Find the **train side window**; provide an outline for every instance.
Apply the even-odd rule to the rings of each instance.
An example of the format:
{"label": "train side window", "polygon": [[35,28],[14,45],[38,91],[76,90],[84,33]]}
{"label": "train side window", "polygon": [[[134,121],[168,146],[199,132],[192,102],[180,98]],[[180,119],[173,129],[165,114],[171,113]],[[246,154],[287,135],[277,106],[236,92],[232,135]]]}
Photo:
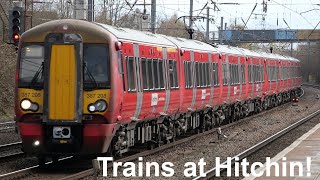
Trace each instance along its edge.
{"label": "train side window", "polygon": [[186,88],[190,88],[192,87],[191,80],[191,75],[190,62],[186,61],[184,61],[184,69],[185,75],[184,73],[185,77],[185,86]]}
{"label": "train side window", "polygon": [[118,70],[122,80],[123,85],[123,89],[124,91],[126,90],[124,79],[124,74],[123,59],[123,55],[122,50],[119,50],[117,54],[118,56]]}
{"label": "train side window", "polygon": [[267,76],[269,82],[270,80],[270,66],[267,66]]}
{"label": "train side window", "polygon": [[147,73],[148,79],[148,88],[149,90],[153,90],[154,89],[154,85],[153,82],[154,84],[153,74],[153,70],[152,59],[147,59],[147,68],[148,66],[147,71],[148,75]]}
{"label": "train side window", "polygon": [[240,84],[240,77],[239,70],[239,66],[237,63],[236,68],[236,72],[237,84]]}
{"label": "train side window", "polygon": [[213,71],[214,79],[214,86],[218,86],[219,84],[219,78],[218,67],[218,63],[213,63],[213,69],[214,73]]}
{"label": "train side window", "polygon": [[202,77],[201,64],[202,63],[198,62],[197,70],[198,78],[198,83],[199,85],[197,86],[201,87],[202,85]]}
{"label": "train side window", "polygon": [[254,83],[259,82],[258,72],[257,65],[255,65],[253,66],[254,72]]}
{"label": "train side window", "polygon": [[262,73],[262,69],[261,65],[258,65],[258,71],[259,81],[261,84],[262,80],[262,74],[261,71]]}
{"label": "train side window", "polygon": [[173,61],[174,74],[175,84],[175,88],[178,89],[179,89],[179,85],[178,74],[177,65],[177,61]]}
{"label": "train side window", "polygon": [[201,63],[201,80],[202,78],[201,83],[201,87],[205,87],[206,86],[206,82],[205,77],[206,76],[205,73],[205,63]]}
{"label": "train side window", "polygon": [[233,85],[236,85],[237,83],[237,68],[236,70],[237,66],[236,64],[233,64]]}
{"label": "train side window", "polygon": [[239,74],[237,73],[239,73],[238,69],[238,65],[236,65],[238,64],[234,65],[235,77],[235,81],[234,79],[235,84],[238,84],[239,82]]}
{"label": "train side window", "polygon": [[264,82],[264,68],[261,64],[260,69],[261,82]]}
{"label": "train side window", "polygon": [[169,60],[169,65],[170,79],[170,83],[171,89],[176,89],[178,88],[178,84],[177,69],[176,61],[173,60]]}
{"label": "train side window", "polygon": [[241,84],[245,84],[246,80],[245,82],[245,75],[244,64],[241,64]]}
{"label": "train side window", "polygon": [[199,69],[200,83],[200,87],[203,87],[204,85],[204,72],[203,63],[200,63],[199,61]]}
{"label": "train side window", "polygon": [[247,66],[248,70],[248,83],[251,83],[251,76],[250,69],[250,65]]}
{"label": "train side window", "polygon": [[160,89],[164,89],[164,79],[163,64],[163,60],[159,60],[159,75]]}
{"label": "train side window", "polygon": [[208,82],[209,80],[207,76],[208,72],[207,71],[207,65],[208,67],[207,63],[204,63],[204,86],[207,87],[209,83]]}
{"label": "train side window", "polygon": [[189,61],[189,66],[190,74],[189,72],[190,80],[190,88],[194,88],[196,84],[195,81],[195,72],[194,61],[190,62]]}
{"label": "train side window", "polygon": [[230,70],[231,74],[230,72],[231,76],[230,79],[231,85],[234,85],[235,83],[234,79],[235,80],[236,79],[235,76],[234,66],[235,65],[231,64],[230,64],[229,68],[230,66]]}
{"label": "train side window", "polygon": [[288,74],[287,69],[288,71],[287,67],[284,67],[284,74],[286,81],[288,78]]}
{"label": "train side window", "polygon": [[230,84],[233,85],[233,71],[232,66],[233,65],[229,64],[230,78]]}
{"label": "train side window", "polygon": [[185,84],[185,88],[189,88],[189,75],[188,66],[188,62],[186,61],[184,61],[183,65],[184,63],[184,72]]}
{"label": "train side window", "polygon": [[205,68],[206,66],[206,83],[207,87],[211,87],[211,84],[210,77],[212,77],[212,72],[210,72],[210,64],[208,63],[204,63],[206,64]]}
{"label": "train side window", "polygon": [[199,82],[198,67],[198,62],[194,62],[194,70],[195,75],[194,78],[195,76],[194,80],[197,88],[198,86],[199,88]]}
{"label": "train side window", "polygon": [[249,75],[248,80],[249,78],[249,83],[252,83],[252,65],[248,65],[248,77]]}
{"label": "train side window", "polygon": [[223,85],[228,85],[228,80],[227,77],[228,79],[227,74],[228,74],[227,69],[227,64],[223,64],[223,69],[222,67],[223,75]]}
{"label": "train side window", "polygon": [[173,61],[171,60],[169,60],[169,70],[170,82],[170,86],[172,90],[174,87],[174,76]]}
{"label": "train side window", "polygon": [[199,61],[198,64],[198,72],[199,86],[200,88],[202,85],[202,65]]}
{"label": "train side window", "polygon": [[274,79],[275,81],[278,80],[278,75],[277,68],[278,67],[274,66]]}
{"label": "train side window", "polygon": [[236,76],[236,84],[239,84],[239,65],[237,65],[239,64],[235,65],[235,70],[236,74],[235,78]]}
{"label": "train side window", "polygon": [[141,59],[142,69],[141,67],[142,71],[143,85],[143,89],[146,90],[148,89],[148,81],[147,66],[147,62],[145,58],[143,58]]}
{"label": "train side window", "polygon": [[132,57],[128,57],[126,58],[127,60],[127,64],[126,62],[127,68],[127,81],[128,91],[136,91],[135,79],[134,70],[134,58]]}
{"label": "train side window", "polygon": [[270,70],[270,81],[273,81],[274,76],[273,75],[273,67],[271,65]]}
{"label": "train side window", "polygon": [[193,81],[192,80],[193,76],[192,71],[193,73],[192,62],[187,62],[187,65],[188,77],[189,75],[188,79],[189,83],[187,84],[189,84],[189,88],[193,88],[193,84],[192,83]]}
{"label": "train side window", "polygon": [[159,89],[160,88],[159,83],[159,64],[158,66],[159,62],[158,59],[154,59],[152,60],[153,66],[153,68],[154,72],[153,70],[154,74],[153,72],[154,78],[154,87],[155,89]]}

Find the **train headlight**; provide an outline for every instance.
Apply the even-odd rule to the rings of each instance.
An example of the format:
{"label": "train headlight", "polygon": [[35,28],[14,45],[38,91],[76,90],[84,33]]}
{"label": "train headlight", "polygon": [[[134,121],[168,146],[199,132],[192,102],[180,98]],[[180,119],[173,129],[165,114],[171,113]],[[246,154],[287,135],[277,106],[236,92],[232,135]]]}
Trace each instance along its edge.
{"label": "train headlight", "polygon": [[39,106],[38,104],[33,102],[28,99],[25,99],[21,101],[20,105],[22,109],[22,110],[26,111],[30,111],[29,110],[34,112],[38,111],[39,107]]}
{"label": "train headlight", "polygon": [[28,110],[32,105],[31,101],[27,99],[23,100],[21,102],[21,108],[24,110]]}
{"label": "train headlight", "polygon": [[97,101],[96,102],[88,105],[88,111],[92,113],[93,112],[104,112],[107,108],[108,105],[107,102],[101,99]]}
{"label": "train headlight", "polygon": [[94,105],[90,105],[88,108],[90,112],[94,112],[96,108],[95,107]]}

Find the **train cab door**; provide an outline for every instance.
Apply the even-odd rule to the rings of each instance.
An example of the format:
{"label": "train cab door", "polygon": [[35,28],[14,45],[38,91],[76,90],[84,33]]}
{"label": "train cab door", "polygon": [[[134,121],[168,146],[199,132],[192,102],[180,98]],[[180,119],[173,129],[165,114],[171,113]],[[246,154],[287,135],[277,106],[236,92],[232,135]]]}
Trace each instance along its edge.
{"label": "train cab door", "polygon": [[82,119],[82,89],[83,73],[82,47],[82,41],[80,36],[75,34],[61,34],[56,33],[52,34],[49,34],[46,39],[46,46],[47,52],[44,64],[45,81],[44,86],[44,121],[50,123],[56,123],[60,124],[64,122],[80,123]]}

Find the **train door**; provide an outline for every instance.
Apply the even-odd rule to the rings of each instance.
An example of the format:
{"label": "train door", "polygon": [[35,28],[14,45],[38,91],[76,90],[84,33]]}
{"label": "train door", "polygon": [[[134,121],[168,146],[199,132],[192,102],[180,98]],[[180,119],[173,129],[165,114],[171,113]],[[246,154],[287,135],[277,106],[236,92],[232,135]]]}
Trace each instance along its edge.
{"label": "train door", "polygon": [[253,65],[253,57],[250,57],[248,61],[249,61],[248,68],[248,79],[249,85],[248,83],[249,90],[248,88],[249,96],[250,98],[254,98],[255,97],[254,94],[254,80]]}
{"label": "train door", "polygon": [[141,71],[141,61],[139,53],[139,46],[138,44],[134,44],[133,46],[134,50],[134,66],[136,73],[135,79],[136,85],[136,93],[137,97],[136,108],[134,115],[132,119],[135,120],[139,119],[139,116],[141,112],[141,110],[143,99],[143,95],[141,77],[142,76]]}
{"label": "train door", "polygon": [[45,81],[44,88],[45,95],[44,100],[44,121],[53,123],[56,122],[81,122],[82,118],[82,87],[83,81],[82,77],[83,61],[81,54],[82,54],[82,41],[79,35],[73,34],[49,34],[46,38],[46,46],[47,52],[44,64]]}
{"label": "train door", "polygon": [[230,83],[230,77],[229,62],[229,58],[228,54],[225,54],[224,57],[224,59],[222,59],[222,74],[223,80],[222,97],[223,103],[229,103],[230,95],[230,88],[231,90]]}
{"label": "train door", "polygon": [[166,114],[167,113],[170,101],[170,92],[169,75],[169,71],[168,66],[169,68],[167,54],[167,50],[166,48],[162,48],[163,59],[164,75],[165,90],[166,94],[165,103],[164,108],[162,114]]}
{"label": "train door", "polygon": [[191,72],[192,76],[191,74],[192,82],[192,100],[190,110],[193,110],[195,105],[196,99],[197,86],[196,81],[196,77],[195,79],[196,75],[195,75],[196,73],[195,64],[194,51],[190,51],[191,68]]}
{"label": "train door", "polygon": [[210,92],[210,97],[208,103],[208,105],[213,106],[213,103],[212,103],[214,95],[214,67],[213,69],[214,65],[212,61],[212,55],[209,51],[208,55],[209,69],[209,76]]}
{"label": "train door", "polygon": [[191,70],[192,70],[191,51],[185,51],[183,57],[182,55],[180,61],[182,65],[183,63],[184,71],[184,76],[185,82],[184,84],[180,83],[184,88],[180,87],[183,88],[180,90],[184,93],[181,94],[181,111],[188,111],[189,108],[191,108],[193,92],[193,86],[192,82],[193,75]]}

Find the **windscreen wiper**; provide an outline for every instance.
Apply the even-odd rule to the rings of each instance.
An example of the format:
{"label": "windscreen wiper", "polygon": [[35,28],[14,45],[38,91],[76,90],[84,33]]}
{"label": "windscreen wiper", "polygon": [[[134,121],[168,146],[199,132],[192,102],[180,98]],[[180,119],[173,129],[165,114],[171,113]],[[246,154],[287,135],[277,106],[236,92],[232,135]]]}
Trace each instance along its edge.
{"label": "windscreen wiper", "polygon": [[[42,76],[44,63],[42,61],[41,65],[33,77],[30,83],[30,88],[37,88],[36,85],[38,82],[39,77],[43,77]],[[42,87],[41,86],[40,84],[38,88]],[[40,75],[41,73],[41,76]]]}
{"label": "windscreen wiper", "polygon": [[86,63],[83,64],[84,68],[85,72],[86,72],[91,82],[94,86],[92,89],[94,89],[98,87],[98,85],[95,79],[89,70],[86,65]]}

